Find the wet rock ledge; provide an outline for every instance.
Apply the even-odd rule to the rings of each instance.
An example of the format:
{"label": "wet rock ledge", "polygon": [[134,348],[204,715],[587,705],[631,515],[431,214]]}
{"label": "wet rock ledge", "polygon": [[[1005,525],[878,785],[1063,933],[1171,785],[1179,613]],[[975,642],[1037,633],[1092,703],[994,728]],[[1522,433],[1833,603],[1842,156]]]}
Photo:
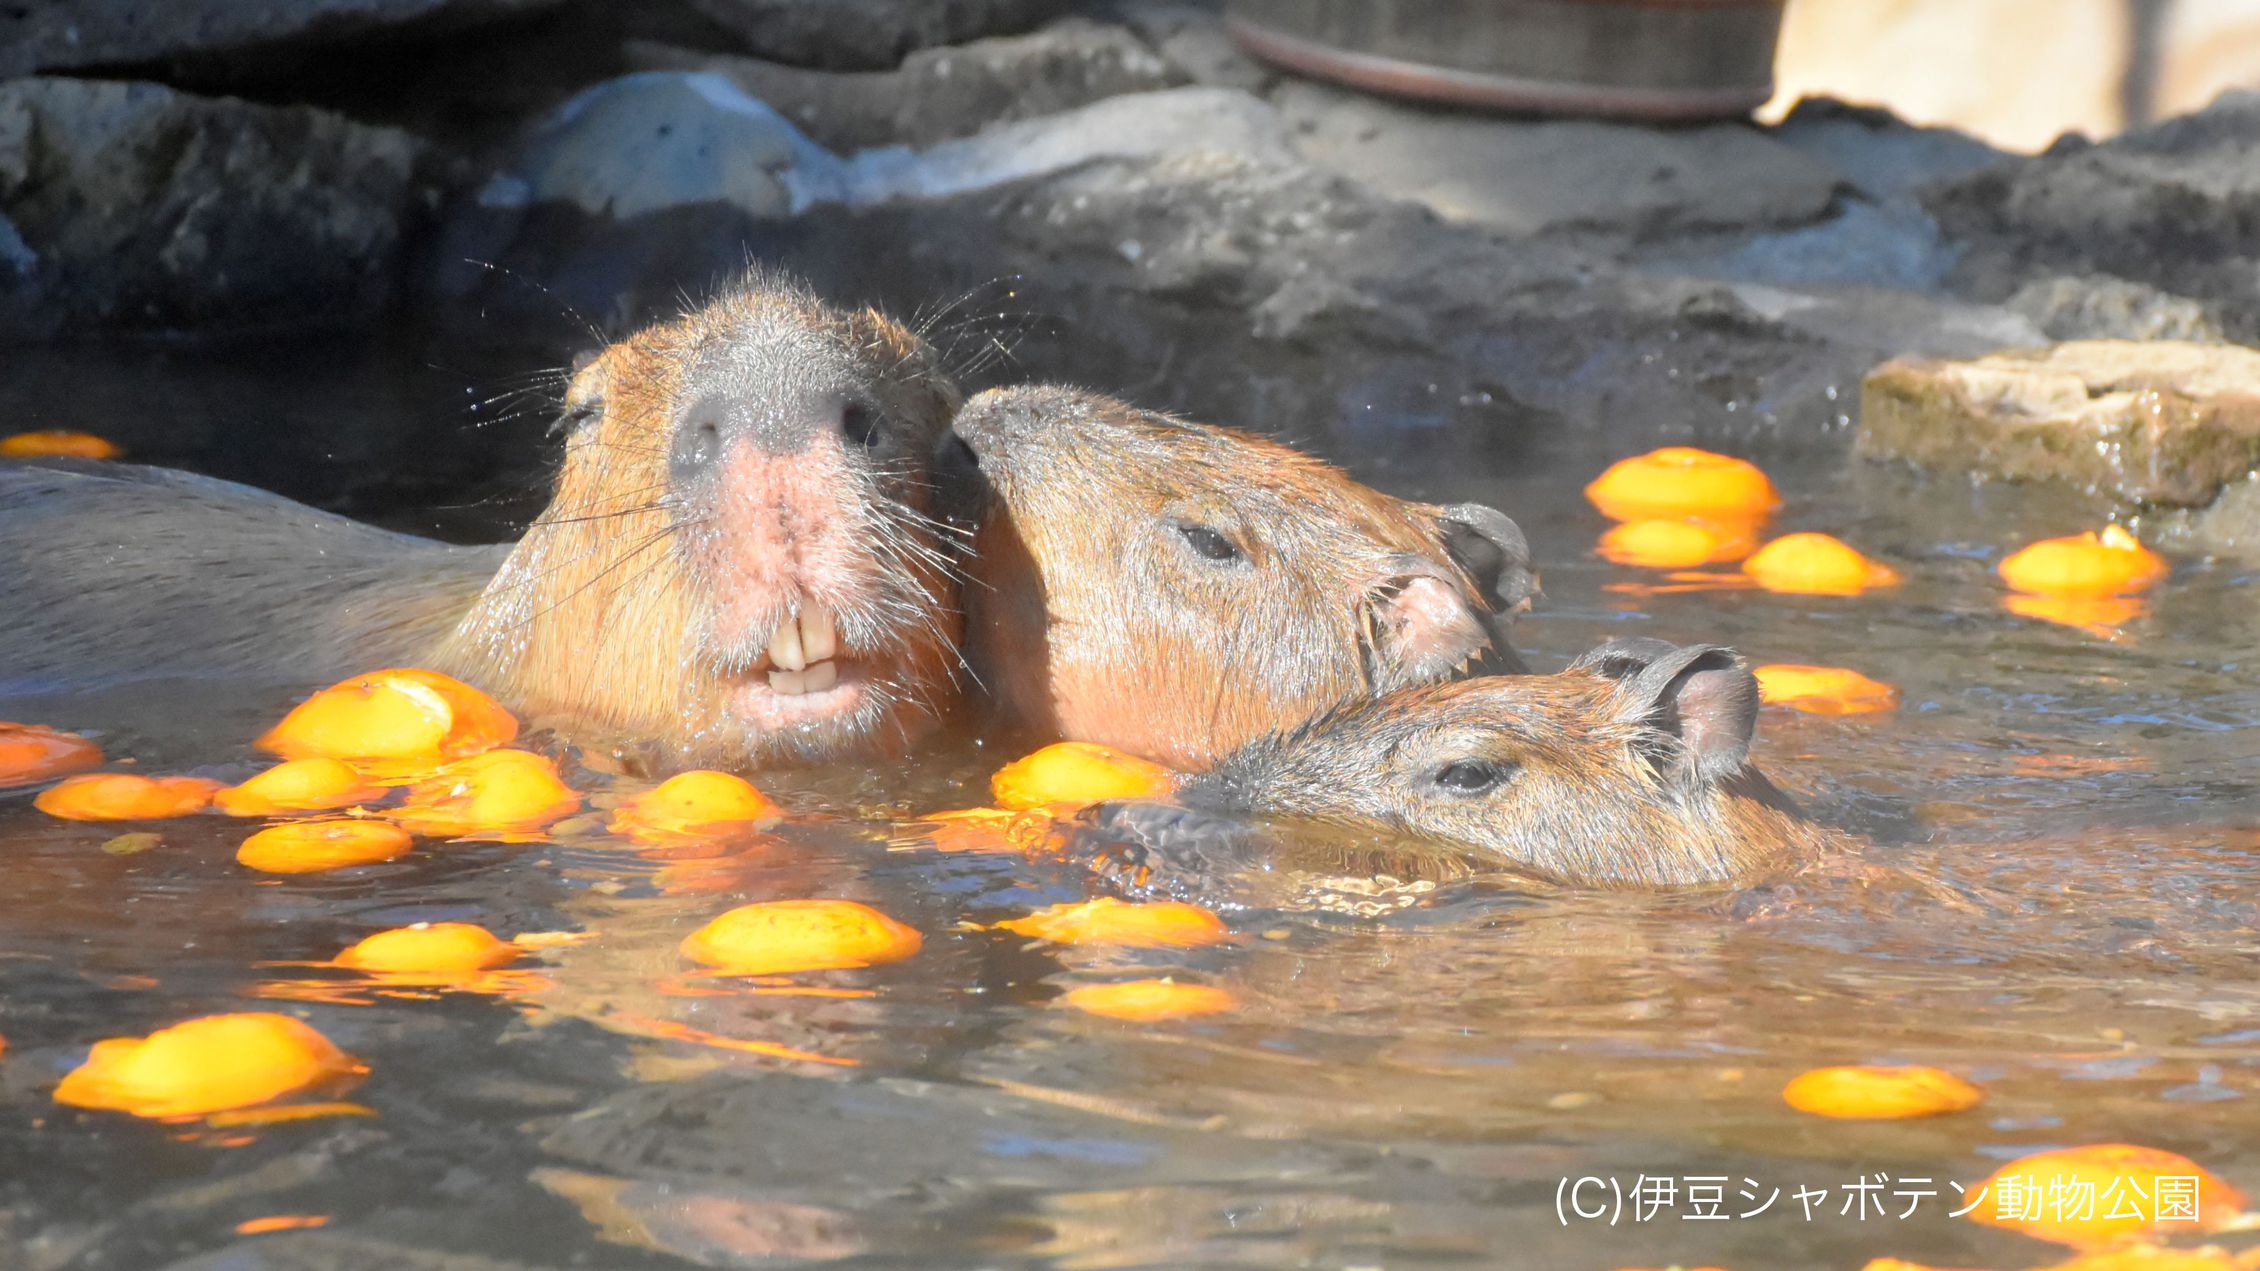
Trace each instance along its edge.
{"label": "wet rock ledge", "polygon": [[[2006,364],[1943,365],[2062,340],[2260,340],[2260,98],[2238,97],[2144,133],[2021,159],[1869,111],[1809,104],[1780,125],[1673,128],[1475,116],[1376,100],[1273,74],[1232,49],[1213,5],[1110,0],[666,0],[631,7],[584,0],[328,0],[302,5],[57,0],[0,22],[0,341],[342,327],[529,346],[550,362],[755,259],[804,273],[825,290],[923,315],[972,379],[1075,379],[1147,402],[1358,447],[1418,451],[1487,428],[1494,456],[1691,438],[1779,452],[1845,450],[1863,377],[1881,362],[1913,357],[1870,385],[1871,453],[1934,462],[1981,419],[1969,387]],[[2067,477],[2129,500],[2202,503],[2245,464],[2237,389],[2166,407],[2100,468],[2047,464],[2004,446],[1993,475]],[[2032,354],[2023,363],[2061,377],[2065,354]],[[2104,342],[2115,366],[2151,352]],[[2193,442],[2157,432],[2188,418]]]}

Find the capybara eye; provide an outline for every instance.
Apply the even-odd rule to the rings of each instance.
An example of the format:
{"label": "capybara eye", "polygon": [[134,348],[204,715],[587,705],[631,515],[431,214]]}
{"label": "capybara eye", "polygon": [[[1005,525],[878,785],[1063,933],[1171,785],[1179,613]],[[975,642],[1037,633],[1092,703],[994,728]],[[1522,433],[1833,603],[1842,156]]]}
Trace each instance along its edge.
{"label": "capybara eye", "polygon": [[566,404],[551,430],[551,435],[571,435],[600,417],[603,412],[602,400],[597,397],[578,402]]}
{"label": "capybara eye", "polygon": [[1198,555],[1208,561],[1221,564],[1244,560],[1246,555],[1232,540],[1210,527],[1192,523],[1180,522],[1175,525],[1176,530],[1190,548]]}
{"label": "capybara eye", "polygon": [[1440,788],[1455,795],[1478,795],[1489,791],[1505,781],[1509,771],[1507,767],[1484,760],[1461,760],[1449,764],[1438,770],[1432,780]]}
{"label": "capybara eye", "polygon": [[888,430],[883,416],[875,409],[862,402],[849,402],[841,408],[841,431],[850,442],[867,449],[875,448],[885,440]]}

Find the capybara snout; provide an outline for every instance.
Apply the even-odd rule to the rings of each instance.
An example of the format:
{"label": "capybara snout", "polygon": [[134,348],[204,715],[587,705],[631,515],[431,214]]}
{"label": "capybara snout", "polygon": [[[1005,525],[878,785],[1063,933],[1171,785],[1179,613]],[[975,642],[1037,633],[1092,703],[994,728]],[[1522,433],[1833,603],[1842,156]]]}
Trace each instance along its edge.
{"label": "capybara snout", "polygon": [[952,697],[958,626],[955,584],[934,529],[930,457],[960,399],[928,348],[910,331],[876,311],[838,309],[787,283],[757,275],[694,311],[614,344],[572,376],[565,401],[566,451],[554,498],[441,653],[442,663],[526,709],[669,744],[678,761],[753,765],[896,746],[933,720]]}
{"label": "capybara snout", "polygon": [[1739,655],[1718,645],[1676,646],[1657,640],[1628,638],[1599,646],[1558,675],[1489,677],[1422,686],[1344,704],[1299,727],[1255,742],[1182,786],[1183,797],[1198,806],[1350,823],[1453,846],[1573,883],[1606,886],[1723,883],[1759,874],[1837,837],[1803,815],[1747,761],[1759,710],[1757,684]]}
{"label": "capybara snout", "polygon": [[1032,387],[985,392],[965,405],[936,463],[948,483],[979,485],[972,522],[977,527],[967,595],[968,659],[1007,717],[1049,735],[1103,742],[1183,766],[1200,765],[1253,737],[1304,718],[1338,699],[1430,681],[1490,657],[1500,669],[1515,669],[1506,628],[1537,591],[1526,542],[1512,521],[1489,507],[1408,503],[1362,486],[1331,465],[1251,434],[1176,419],[1075,389]]}

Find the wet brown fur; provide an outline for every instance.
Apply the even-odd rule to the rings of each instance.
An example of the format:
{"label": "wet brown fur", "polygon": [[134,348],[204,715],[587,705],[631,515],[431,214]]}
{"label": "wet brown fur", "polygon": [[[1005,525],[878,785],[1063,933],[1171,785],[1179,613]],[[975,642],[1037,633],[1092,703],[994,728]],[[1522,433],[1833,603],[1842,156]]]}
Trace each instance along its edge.
{"label": "wet brown fur", "polygon": [[957,695],[952,673],[960,626],[954,581],[936,542],[927,459],[960,400],[922,340],[876,310],[840,311],[775,280],[755,279],[678,320],[646,329],[612,346],[572,378],[564,403],[571,432],[551,502],[434,657],[439,667],[486,688],[530,715],[564,717],[583,730],[666,740],[682,762],[739,764],[828,757],[839,739],[748,738],[732,728],[720,701],[750,655],[714,634],[715,591],[689,541],[700,531],[668,497],[669,446],[684,382],[703,350],[765,329],[807,332],[844,353],[888,417],[911,432],[905,447],[917,462],[869,475],[865,489],[838,491],[841,515],[857,517],[868,551],[857,570],[879,601],[866,610],[840,612],[842,647],[893,667],[875,709],[858,723],[880,749],[895,749],[934,720]]}
{"label": "wet brown fur", "polygon": [[[1339,700],[1446,675],[1488,650],[1505,655],[1505,622],[1533,590],[1518,530],[1487,509],[1512,534],[1505,586],[1473,576],[1446,546],[1453,510],[1398,499],[1361,485],[1330,464],[1253,434],[1153,413],[1102,396],[1054,387],[985,393],[968,404],[955,429],[970,444],[991,497],[979,525],[966,595],[968,659],[1007,717],[1041,734],[1107,743],[1177,766],[1196,766]],[[1187,526],[1220,534],[1241,554],[1229,564],[1203,559],[1182,534]],[[1494,614],[1484,592],[1502,590],[1505,613]]]}
{"label": "wet brown fur", "polygon": [[[1631,682],[1582,665],[1556,675],[1482,678],[1418,687],[1345,705],[1290,732],[1258,741],[1187,785],[1190,801],[1364,827],[1449,846],[1577,885],[1619,887],[1733,883],[1754,880],[1851,847],[1850,837],[1810,820],[1737,752],[1707,771],[1689,752],[1688,731]],[[1494,790],[1457,794],[1437,781],[1445,768],[1474,760],[1507,773]]]}

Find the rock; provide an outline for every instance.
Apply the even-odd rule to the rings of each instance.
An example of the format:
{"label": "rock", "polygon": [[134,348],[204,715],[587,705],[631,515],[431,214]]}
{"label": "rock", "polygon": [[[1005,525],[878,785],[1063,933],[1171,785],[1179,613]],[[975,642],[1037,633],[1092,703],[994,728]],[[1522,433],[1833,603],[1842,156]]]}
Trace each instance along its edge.
{"label": "rock", "polygon": [[2168,342],[2091,341],[1999,354],[1959,363],[1903,358],[1878,367],[1864,382],[1858,452],[1869,458],[1905,459],[1931,469],[1997,478],[2065,482],[2147,506],[2195,507],[2212,501],[2225,485],[2245,479],[2260,462],[2260,352],[2235,346]]}
{"label": "rock", "polygon": [[1281,79],[1279,72],[1245,54],[1228,35],[1217,7],[1157,0],[1120,0],[1100,7],[1109,21],[1126,25],[1150,45],[1161,58],[1193,83],[1264,93]]}
{"label": "rock", "polygon": [[2027,283],[2009,298],[2006,306],[2031,318],[2051,340],[2114,339],[2220,342],[2228,338],[2206,304],[2138,283],[2100,275],[2080,277],[2053,276]]}
{"label": "rock", "polygon": [[138,0],[44,0],[35,4],[0,6],[0,79],[46,70],[153,63],[280,45],[330,45],[358,43],[375,33],[393,33],[402,29],[441,30],[554,5],[559,0],[297,0],[287,3],[246,3],[241,0],[168,0],[160,5]]}
{"label": "rock", "polygon": [[689,0],[691,6],[741,41],[747,50],[767,60],[830,69],[876,69],[894,66],[913,50],[1028,30],[1066,11],[1065,0]]}
{"label": "rock", "polygon": [[[1012,123],[922,149],[882,146],[841,158],[813,142],[772,109],[712,72],[644,72],[592,88],[553,114],[478,193],[452,210],[429,262],[430,298],[455,312],[547,320],[564,313],[606,322],[634,320],[680,292],[685,279],[713,279],[745,266],[748,250],[787,234],[784,218],[832,205],[862,207],[969,196],[1093,163],[1183,152],[1222,151],[1283,163],[1291,158],[1274,112],[1247,93],[1192,87],[1115,97],[1064,114]],[[877,242],[846,249],[864,257],[899,255],[905,244]],[[906,312],[936,301],[928,294],[910,300]]]}
{"label": "rock", "polygon": [[1875,200],[1889,199],[2012,160],[2015,156],[1957,130],[1913,125],[1885,111],[1821,98],[1804,99],[1770,132],[1776,141],[1830,166],[1843,184]]}
{"label": "rock", "polygon": [[1666,129],[1575,121],[1526,122],[1397,104],[1298,81],[1284,86],[1274,95],[1303,155],[1317,165],[1385,195],[1416,201],[1445,217],[1524,236],[1564,230],[1608,231],[1646,240],[1701,227],[1767,228],[1814,222],[1828,212],[1840,179],[1834,169],[1749,126],[1727,125]]}
{"label": "rock", "polygon": [[974,133],[989,125],[1059,113],[1109,97],[1171,87],[1187,78],[1126,29],[1070,18],[1028,35],[988,39],[960,46],[911,52],[898,69],[861,72],[829,72],[639,41],[627,45],[628,59],[641,70],[711,71],[727,77],[745,93],[772,106],[819,143],[838,152],[883,145],[921,146]]}
{"label": "rock", "polygon": [[372,318],[389,302],[400,266],[404,228],[418,212],[418,141],[403,132],[360,125],[313,109],[196,98],[150,83],[32,78],[0,84],[0,217],[14,228],[0,240],[0,335],[35,336],[75,330],[257,327],[280,324],[344,324]]}
{"label": "rock", "polygon": [[480,204],[494,209],[556,202],[620,220],[664,209],[710,202],[733,206],[756,216],[781,215],[799,203],[790,185],[803,166],[830,171],[838,162],[765,104],[746,95],[724,77],[710,73],[645,72],[601,83],[572,98],[539,124],[507,166],[479,195]]}
{"label": "rock", "polygon": [[1970,241],[1971,254],[1957,277],[1976,294],[2005,298],[2038,274],[2110,275],[2206,303],[2233,339],[2260,339],[2260,241],[2251,228],[2260,222],[2260,94],[2226,95],[2209,110],[2098,145],[2066,144],[2031,160],[1999,166],[1931,188],[1924,201],[1950,238]]}

